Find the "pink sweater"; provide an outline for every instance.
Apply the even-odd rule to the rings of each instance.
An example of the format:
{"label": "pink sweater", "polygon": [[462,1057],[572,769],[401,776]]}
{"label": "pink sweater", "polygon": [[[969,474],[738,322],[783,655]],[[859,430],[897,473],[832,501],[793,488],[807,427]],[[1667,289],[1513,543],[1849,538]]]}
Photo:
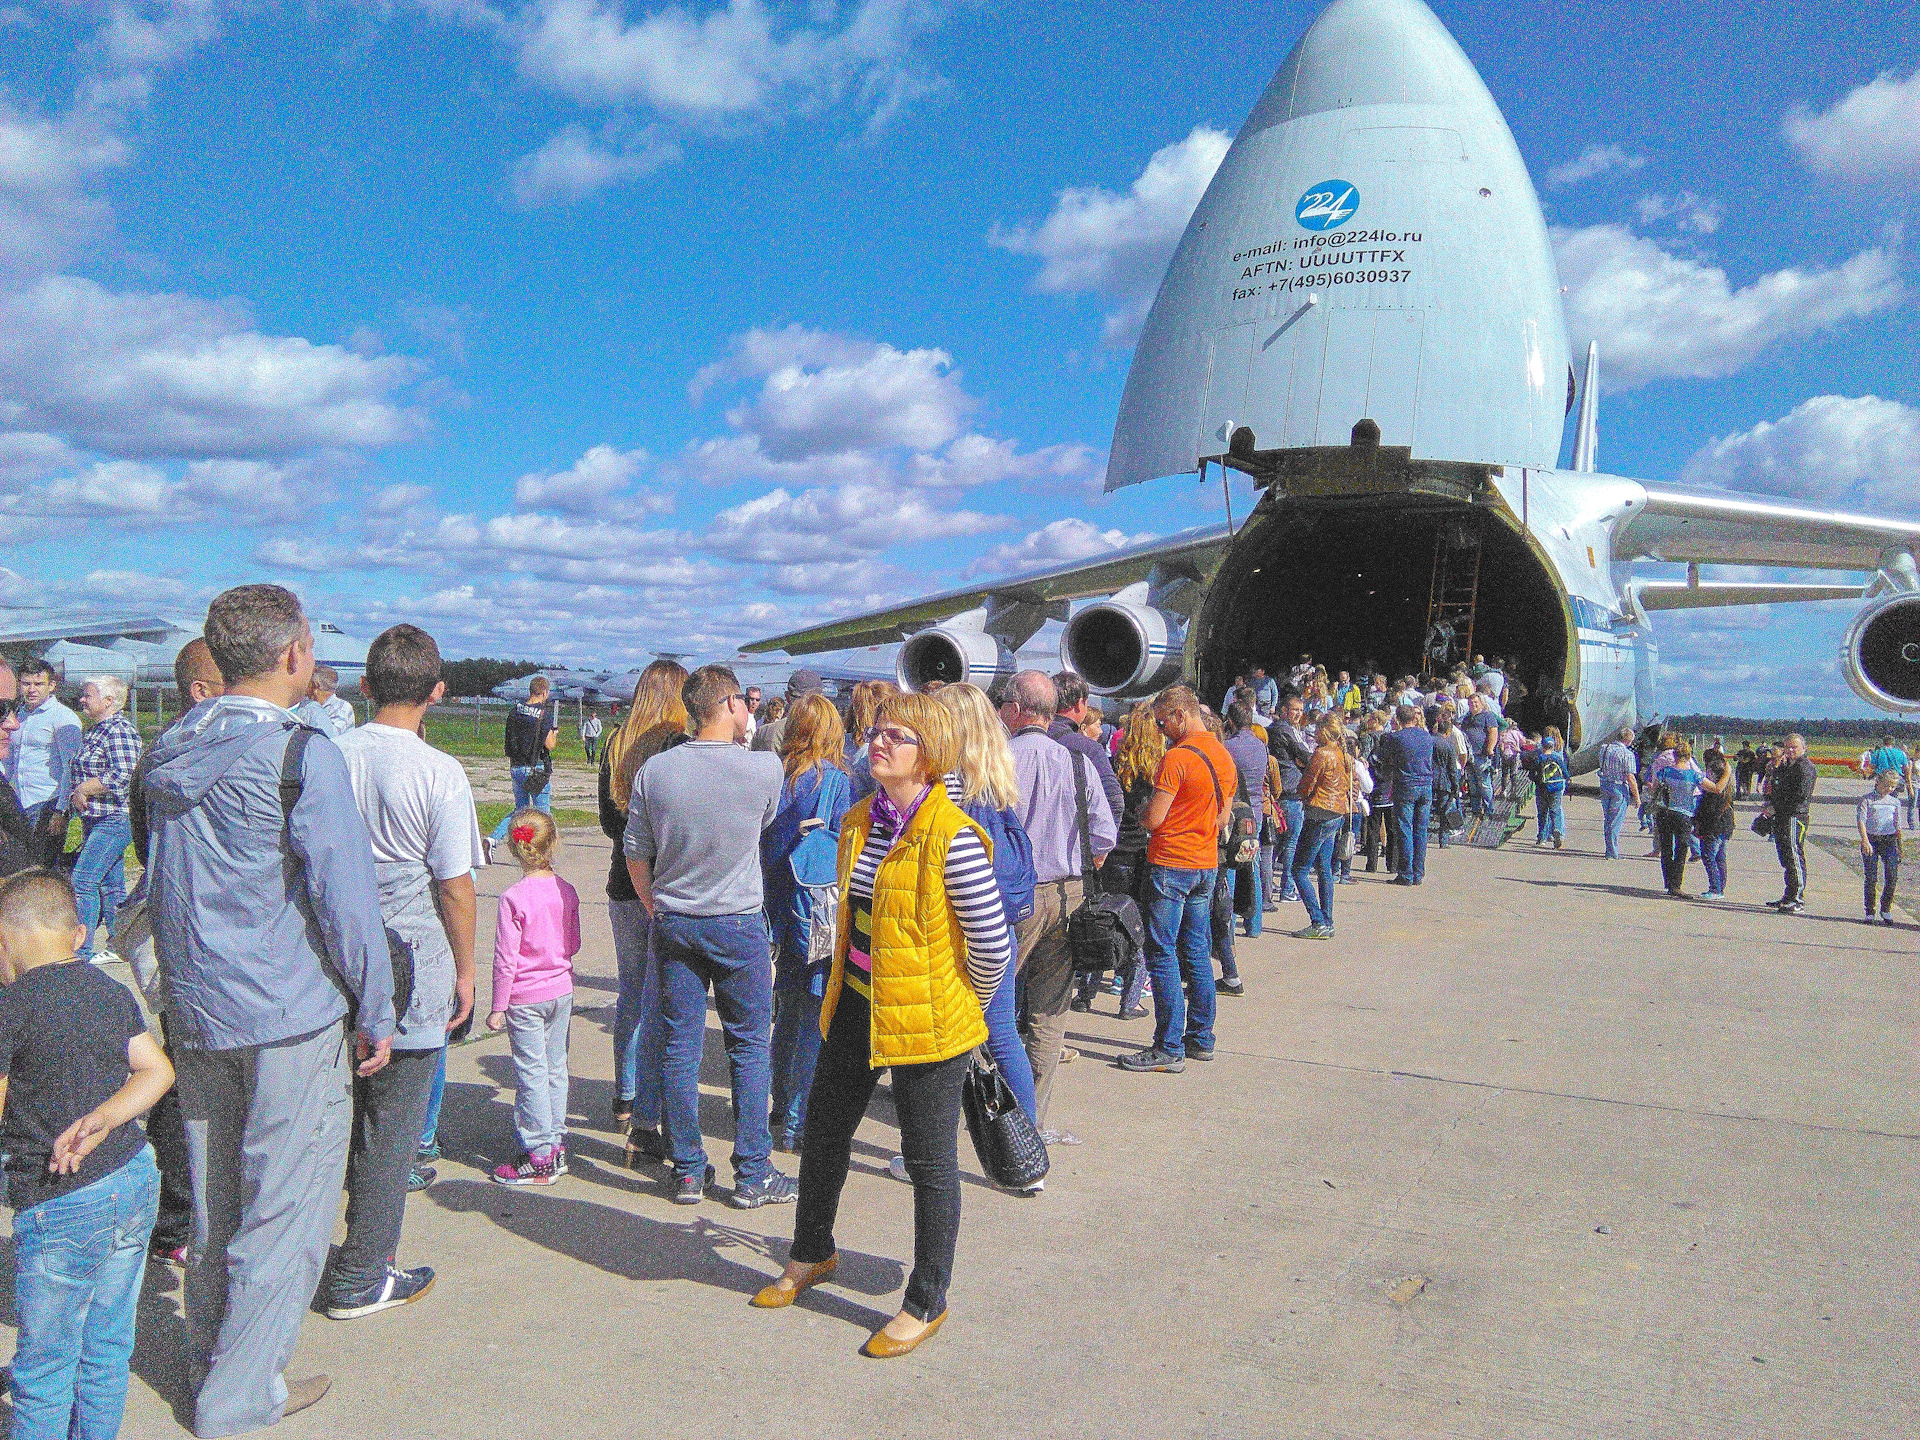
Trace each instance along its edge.
{"label": "pink sweater", "polygon": [[578,896],[571,884],[553,874],[529,875],[502,892],[497,916],[491,1009],[499,1013],[511,1005],[540,1003],[572,992],[572,957],[581,949]]}

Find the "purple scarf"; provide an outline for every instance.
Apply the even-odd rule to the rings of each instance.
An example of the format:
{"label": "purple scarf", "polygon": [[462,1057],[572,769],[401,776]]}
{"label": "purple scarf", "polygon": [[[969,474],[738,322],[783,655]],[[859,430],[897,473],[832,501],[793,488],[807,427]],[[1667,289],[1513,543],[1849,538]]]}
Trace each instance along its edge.
{"label": "purple scarf", "polygon": [[875,827],[885,826],[889,828],[890,839],[897,841],[932,790],[932,785],[927,785],[903,813],[894,803],[884,788],[875,789],[871,813],[871,818]]}

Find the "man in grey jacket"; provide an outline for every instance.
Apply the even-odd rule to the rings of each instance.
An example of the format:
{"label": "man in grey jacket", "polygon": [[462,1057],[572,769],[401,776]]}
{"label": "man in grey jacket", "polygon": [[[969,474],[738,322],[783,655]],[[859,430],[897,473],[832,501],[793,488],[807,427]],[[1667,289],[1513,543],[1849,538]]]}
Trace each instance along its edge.
{"label": "man in grey jacket", "polygon": [[330,1383],[323,1375],[290,1384],[283,1378],[332,1238],[350,1136],[352,1071],[368,1076],[385,1066],[395,1029],[393,977],[370,845],[340,752],[331,739],[311,732],[287,760],[301,727],[289,711],[306,695],[313,665],[313,636],[296,597],[278,586],[248,585],[224,592],[210,605],[204,634],[226,692],[197,706],[158,741],[144,783],[155,949],[165,984],[193,1180],[195,1221],[185,1293],[197,1436],[224,1436],[265,1427],[321,1398]]}

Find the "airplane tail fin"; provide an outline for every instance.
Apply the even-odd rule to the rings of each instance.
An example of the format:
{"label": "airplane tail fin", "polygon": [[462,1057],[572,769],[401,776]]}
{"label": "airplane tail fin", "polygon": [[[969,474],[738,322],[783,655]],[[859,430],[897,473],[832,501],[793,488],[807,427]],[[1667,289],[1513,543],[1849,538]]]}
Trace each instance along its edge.
{"label": "airplane tail fin", "polygon": [[1597,341],[1591,341],[1588,348],[1572,457],[1572,469],[1576,472],[1594,472],[1597,467],[1598,349]]}

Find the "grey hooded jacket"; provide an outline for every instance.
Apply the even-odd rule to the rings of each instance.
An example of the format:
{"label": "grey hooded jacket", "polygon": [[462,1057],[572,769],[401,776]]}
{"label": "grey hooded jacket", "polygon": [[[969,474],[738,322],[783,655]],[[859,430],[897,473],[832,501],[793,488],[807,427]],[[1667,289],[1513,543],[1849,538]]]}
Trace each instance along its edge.
{"label": "grey hooded jacket", "polygon": [[169,991],[171,1040],[177,1045],[215,1051],[268,1044],[313,1033],[354,1012],[356,1028],[377,1042],[395,1033],[393,970],[380,909],[371,845],[356,805],[343,757],[330,738],[316,734],[305,748],[301,794],[287,817],[280,798],[281,767],[296,718],[267,701],[232,695],[204,701],[158,739],[143,777],[146,822],[149,828],[150,908],[157,957]]}

